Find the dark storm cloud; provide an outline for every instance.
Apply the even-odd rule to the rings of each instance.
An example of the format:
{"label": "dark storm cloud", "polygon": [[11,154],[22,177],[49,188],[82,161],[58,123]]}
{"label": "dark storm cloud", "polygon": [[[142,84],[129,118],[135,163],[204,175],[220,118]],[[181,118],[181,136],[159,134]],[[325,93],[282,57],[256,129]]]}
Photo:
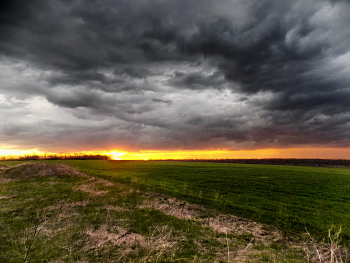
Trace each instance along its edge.
{"label": "dark storm cloud", "polygon": [[136,66],[130,67],[132,66],[120,67],[121,66],[114,68],[114,74],[117,75],[121,75],[128,76],[134,78],[145,78],[148,76],[152,75],[152,72],[146,69],[139,67],[134,67]]}
{"label": "dark storm cloud", "polygon": [[168,82],[168,84],[176,87],[197,90],[209,88],[215,88],[219,89],[224,87],[223,86],[226,82],[221,73],[219,72],[215,72],[211,74],[203,74],[203,72],[194,72],[188,73],[176,71]]}
{"label": "dark storm cloud", "polygon": [[155,102],[164,103],[168,104],[172,104],[172,101],[170,100],[166,100],[154,98],[152,98],[152,101]]}
{"label": "dark storm cloud", "polygon": [[[349,146],[350,84],[350,1],[319,1],[221,0],[217,1],[153,0],[121,1],[99,0],[53,0],[47,1],[29,0],[25,1],[8,1],[0,5],[0,60],[2,69],[0,95],[1,109],[16,109],[20,102],[33,113],[32,125],[26,122],[14,111],[13,126],[6,126],[5,115],[1,115],[0,124],[7,140],[16,134],[16,140],[28,140],[23,134],[32,130],[33,125],[59,137],[68,130],[73,139],[76,133],[86,134],[88,141],[77,135],[82,145],[87,145],[87,141],[102,145],[106,141],[111,144],[145,148],[212,148],[277,147],[309,145]],[[48,116],[44,116],[35,106],[37,96],[46,99],[39,101],[55,114],[46,126]],[[48,127],[62,127],[56,130]]]}

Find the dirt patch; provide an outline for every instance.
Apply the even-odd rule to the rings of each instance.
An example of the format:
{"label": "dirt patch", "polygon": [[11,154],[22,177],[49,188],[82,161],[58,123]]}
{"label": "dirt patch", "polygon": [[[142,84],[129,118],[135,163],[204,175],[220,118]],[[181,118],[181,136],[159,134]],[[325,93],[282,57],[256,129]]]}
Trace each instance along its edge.
{"label": "dirt patch", "polygon": [[263,225],[252,221],[247,220],[231,215],[218,215],[215,217],[210,217],[207,219],[208,225],[216,231],[222,233],[247,234],[252,234],[252,241],[259,241],[266,245],[276,241],[282,239],[282,234],[279,230],[265,231]]}
{"label": "dirt patch", "polygon": [[130,211],[131,210],[123,207],[110,205],[105,205],[104,208],[106,208],[108,210],[120,212]]}
{"label": "dirt patch", "polygon": [[86,176],[85,174],[67,165],[49,164],[35,163],[37,164],[30,163],[26,163],[28,164],[23,164],[9,168],[5,170],[1,173],[1,178],[14,179],[31,179],[44,176],[63,177],[67,177]]}
{"label": "dirt patch", "polygon": [[99,184],[105,186],[112,186],[115,184],[111,182],[103,179],[99,179],[94,177],[92,177],[88,180],[91,181],[95,184]]}
{"label": "dirt patch", "polygon": [[13,179],[2,178],[1,176],[1,172],[0,174],[0,182],[5,183],[13,181]]}
{"label": "dirt patch", "polygon": [[136,246],[147,247],[146,239],[141,235],[132,232],[132,230],[128,230],[118,227],[117,226],[114,232],[109,232],[106,225],[102,225],[99,229],[95,230],[91,230],[91,229],[86,232],[90,240],[90,244],[83,249],[88,250],[97,247],[102,247],[109,243],[120,246],[125,253],[125,250],[130,250],[136,247]]}
{"label": "dirt patch", "polygon": [[202,224],[211,228],[217,232],[222,233],[235,234],[239,235],[244,234],[251,234],[254,242],[257,241],[261,242],[266,245],[282,238],[281,232],[277,230],[269,231],[264,230],[263,225],[252,221],[247,220],[231,215],[218,214],[210,210],[204,208],[198,205],[190,204],[174,198],[169,198],[162,196],[153,196],[153,198],[144,200],[144,201],[140,208],[151,208],[159,210],[169,215],[174,216],[180,219],[185,219],[194,220]]}
{"label": "dirt patch", "polygon": [[93,196],[100,196],[104,195],[108,193],[108,191],[104,190],[99,190],[97,189],[98,185],[101,185],[107,187],[115,185],[111,182],[106,180],[100,179],[98,179],[94,177],[93,177],[88,180],[92,183],[84,184],[83,184],[75,188],[75,189],[89,194]]}
{"label": "dirt patch", "polygon": [[0,196],[0,200],[3,199],[10,199],[16,197],[13,195],[9,196]]}
{"label": "dirt patch", "polygon": [[200,216],[204,213],[204,209],[197,205],[187,203],[183,201],[173,198],[169,198],[162,196],[157,196],[152,198],[144,200],[140,208],[150,208],[160,210],[165,213],[169,215],[174,216],[181,219],[195,219]]}
{"label": "dirt patch", "polygon": [[83,249],[88,250],[105,246],[109,244],[118,246],[122,257],[142,247],[147,249],[147,252],[139,262],[148,262],[153,261],[154,258],[159,258],[165,254],[170,255],[175,253],[178,240],[174,240],[172,230],[170,226],[156,227],[147,238],[130,230],[119,227],[115,227],[113,231],[109,231],[107,225],[102,225],[98,230],[89,230],[86,232],[90,239],[89,244]]}
{"label": "dirt patch", "polygon": [[76,189],[89,194],[95,196],[101,196],[106,194],[107,192],[108,191],[98,190],[97,190],[93,184],[85,184],[83,185],[82,185],[76,188]]}
{"label": "dirt patch", "polygon": [[8,168],[8,166],[0,164],[0,172]]}

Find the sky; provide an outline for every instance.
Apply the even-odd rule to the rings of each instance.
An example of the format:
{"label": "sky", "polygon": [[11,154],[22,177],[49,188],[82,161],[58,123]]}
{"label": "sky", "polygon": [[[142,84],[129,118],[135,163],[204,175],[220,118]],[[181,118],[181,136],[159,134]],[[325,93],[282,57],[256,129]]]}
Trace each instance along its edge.
{"label": "sky", "polygon": [[172,157],[171,153],[186,153],[190,156],[250,157],[297,157],[350,158],[350,1],[324,0],[210,0],[35,0],[17,1],[13,0],[0,3],[0,154],[32,152],[75,152],[90,151],[130,153],[155,153]]}

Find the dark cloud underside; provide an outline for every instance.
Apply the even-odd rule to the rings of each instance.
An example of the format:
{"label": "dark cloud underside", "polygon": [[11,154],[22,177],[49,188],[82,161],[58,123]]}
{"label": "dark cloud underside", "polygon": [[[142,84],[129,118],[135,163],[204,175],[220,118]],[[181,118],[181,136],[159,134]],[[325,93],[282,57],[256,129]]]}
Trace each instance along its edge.
{"label": "dark cloud underside", "polygon": [[123,147],[129,149],[214,149],[221,148],[236,149],[274,147],[318,146],[350,147],[350,1],[319,1],[226,0],[213,1],[157,0],[118,1],[104,0],[51,0],[47,1],[29,0],[25,1],[8,1],[0,5],[0,143],[30,148],[34,145],[44,150],[68,147],[80,149]]}

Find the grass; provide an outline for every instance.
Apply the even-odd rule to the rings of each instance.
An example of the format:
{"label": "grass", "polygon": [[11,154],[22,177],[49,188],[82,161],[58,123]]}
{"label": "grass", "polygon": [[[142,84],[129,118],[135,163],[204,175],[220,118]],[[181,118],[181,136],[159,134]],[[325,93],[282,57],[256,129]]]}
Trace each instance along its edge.
{"label": "grass", "polygon": [[349,247],[350,237],[350,170],[341,168],[327,168],[280,166],[206,163],[125,161],[97,161],[93,162],[75,161],[68,162],[86,173],[125,183],[143,189],[169,194],[175,197],[216,209],[221,212],[230,213],[259,222],[275,226],[282,230],[288,235],[302,233],[306,230],[319,240],[327,237],[328,230],[332,225],[343,226],[342,238],[344,243]]}
{"label": "grass", "polygon": [[[50,164],[67,164],[77,168],[88,176],[44,176],[16,178],[16,173],[11,174],[12,181],[4,178],[0,183],[0,240],[0,262],[200,262],[308,262],[304,258],[305,253],[295,250],[283,238],[266,243],[259,242],[249,233],[229,231],[219,232],[212,228],[209,221],[221,213],[231,213],[279,228],[284,231],[285,236],[308,232],[312,238],[312,246],[324,238],[331,236],[328,231],[332,225],[344,227],[337,241],[342,240],[342,245],[348,246],[349,234],[350,184],[349,169],[295,167],[225,164],[173,162],[115,161],[46,161]],[[175,197],[183,201],[174,204],[182,214],[176,216],[161,206],[168,205],[171,199],[160,194]],[[185,214],[196,209],[189,203],[195,203],[212,209],[196,214],[196,220],[187,219]],[[22,162],[1,162],[6,165],[16,165]]]}

